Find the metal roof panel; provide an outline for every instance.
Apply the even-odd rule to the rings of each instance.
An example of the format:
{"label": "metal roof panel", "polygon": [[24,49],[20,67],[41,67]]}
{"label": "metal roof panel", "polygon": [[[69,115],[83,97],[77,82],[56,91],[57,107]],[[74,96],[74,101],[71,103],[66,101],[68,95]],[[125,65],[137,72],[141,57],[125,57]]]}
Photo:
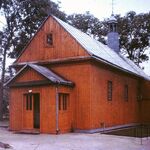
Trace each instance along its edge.
{"label": "metal roof panel", "polygon": [[5,86],[10,84],[16,77],[17,79],[17,77],[22,71],[28,67],[32,68],[33,69],[38,72],[38,73],[42,75],[46,78],[51,81],[51,83],[55,84],[66,85],[73,86],[73,82],[72,82],[61,77],[49,69],[45,67],[38,65],[32,64],[28,64],[26,65],[12,78],[5,84]]}
{"label": "metal roof panel", "polygon": [[141,69],[137,66],[130,60],[129,59],[124,57],[120,54],[116,53],[115,51],[111,49],[106,45],[105,45],[98,41],[94,39],[85,33],[84,33],[72,26],[68,24],[54,16],[52,17],[68,32],[74,37],[77,41],[91,56],[95,56],[99,58],[99,60],[106,60],[106,62],[109,62],[118,68],[123,68],[121,69],[126,70],[133,73],[134,74],[138,76],[140,76],[148,80],[150,80],[150,77],[144,73],[142,69]]}

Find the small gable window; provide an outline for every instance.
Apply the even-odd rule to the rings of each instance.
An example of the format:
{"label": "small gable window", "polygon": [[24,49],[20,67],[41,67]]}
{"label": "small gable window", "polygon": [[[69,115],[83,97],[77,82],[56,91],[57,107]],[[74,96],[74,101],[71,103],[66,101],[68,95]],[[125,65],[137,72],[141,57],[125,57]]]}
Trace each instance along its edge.
{"label": "small gable window", "polygon": [[48,33],[47,35],[46,33],[46,46],[52,46],[53,44],[53,34],[52,33]]}

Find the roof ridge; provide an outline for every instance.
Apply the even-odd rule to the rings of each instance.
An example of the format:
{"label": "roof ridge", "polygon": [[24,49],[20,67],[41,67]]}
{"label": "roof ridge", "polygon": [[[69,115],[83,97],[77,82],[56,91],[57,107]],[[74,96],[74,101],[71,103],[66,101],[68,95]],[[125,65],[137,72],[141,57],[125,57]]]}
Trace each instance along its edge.
{"label": "roof ridge", "polygon": [[[137,68],[133,62],[127,60],[121,55],[115,52],[106,45],[105,45],[99,41],[93,38],[87,34],[69,24],[56,17],[52,15],[49,15],[42,24],[36,33],[33,37],[29,42],[26,47],[29,45],[32,40],[33,39],[50,16],[56,21],[79,43],[88,54],[92,57],[93,56],[97,56],[95,57],[99,58],[99,61],[104,60],[110,64],[111,66],[114,65],[114,67],[119,68],[123,68],[120,70],[127,70],[127,72],[130,72],[138,76],[140,76],[147,79],[149,77],[141,69]],[[25,48],[18,57],[15,62],[17,61],[22,54],[26,48]]]}
{"label": "roof ridge", "polygon": [[135,75],[142,77],[146,79],[149,79],[147,75],[139,68],[137,68],[133,62],[129,61],[122,56],[122,55],[117,53],[110,48],[106,45],[105,45],[99,41],[93,38],[87,34],[76,28],[65,22],[54,16],[51,16],[68,32],[72,35],[83,48],[87,51],[89,55],[94,56],[95,56],[101,60],[105,60],[105,61],[110,63],[110,64],[115,66],[113,67],[119,66],[116,68],[122,68],[123,71],[128,70],[126,71],[132,73]]}

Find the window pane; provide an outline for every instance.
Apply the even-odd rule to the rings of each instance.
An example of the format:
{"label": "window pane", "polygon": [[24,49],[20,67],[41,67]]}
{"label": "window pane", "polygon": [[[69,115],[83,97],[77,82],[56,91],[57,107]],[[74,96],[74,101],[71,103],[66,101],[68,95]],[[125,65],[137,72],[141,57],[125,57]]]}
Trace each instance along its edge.
{"label": "window pane", "polygon": [[65,94],[63,94],[63,110],[66,110],[66,103]]}
{"label": "window pane", "polygon": [[108,93],[108,97],[107,95],[108,100],[110,100],[111,102],[112,98],[112,81],[108,81],[107,85],[108,83],[107,87]]}
{"label": "window pane", "polygon": [[61,100],[62,102],[61,98],[62,100],[61,96],[62,97],[60,93],[59,95],[59,110],[61,110]]}
{"label": "window pane", "polygon": [[30,94],[25,94],[26,104],[26,110],[32,110],[32,95]]}
{"label": "window pane", "polygon": [[29,105],[30,103],[29,107],[29,110],[32,110],[32,95],[31,94],[29,95],[30,99]]}
{"label": "window pane", "polygon": [[25,95],[26,99],[26,110],[28,110],[29,106],[28,95]]}
{"label": "window pane", "polygon": [[127,102],[128,100],[128,85],[125,85],[124,88],[124,98]]}
{"label": "window pane", "polygon": [[53,43],[53,38],[52,34],[47,34],[47,43],[48,45],[52,45]]}
{"label": "window pane", "polygon": [[59,104],[58,108],[59,106],[59,110],[67,110],[68,104],[69,100],[68,102],[69,96],[69,94],[63,93],[59,93]]}

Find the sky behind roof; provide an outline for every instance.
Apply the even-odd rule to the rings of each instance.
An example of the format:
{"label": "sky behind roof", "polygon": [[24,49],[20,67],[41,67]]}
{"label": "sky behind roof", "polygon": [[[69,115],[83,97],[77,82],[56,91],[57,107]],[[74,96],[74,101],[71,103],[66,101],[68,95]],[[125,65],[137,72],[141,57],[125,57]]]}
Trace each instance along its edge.
{"label": "sky behind roof", "polygon": [[[103,18],[107,18],[111,15],[112,11],[112,0],[54,0],[52,1],[56,2],[60,1],[62,3],[60,4],[61,10],[62,10],[66,12],[67,14],[78,13],[83,13],[87,11],[90,11],[93,15],[101,20],[105,19]],[[114,2],[114,13],[117,14],[125,15],[126,13],[130,11],[134,11],[138,13],[145,13],[150,11],[150,0],[113,0]]]}
{"label": "sky behind roof", "polygon": [[[55,2],[61,2],[60,4],[61,10],[65,12],[66,14],[81,13],[85,13],[86,11],[90,11],[91,15],[92,14],[99,19],[102,20],[109,18],[112,12],[112,0],[52,0]],[[114,2],[113,8],[114,14],[121,14],[121,16],[124,16],[127,12],[131,11],[135,11],[137,14],[141,13],[145,13],[150,12],[150,0],[113,0]],[[141,65],[146,69],[144,69],[145,73],[147,73],[150,77],[150,61],[146,62]],[[150,49],[148,53],[148,54],[150,58]]]}
{"label": "sky behind roof", "polygon": [[[84,13],[87,11],[88,11],[96,17],[101,20],[103,20],[110,17],[110,16],[112,12],[112,0],[53,0],[51,1],[57,2],[61,2],[60,4],[61,10],[68,14],[79,13]],[[150,0],[114,0],[114,14],[121,14],[121,16],[124,16],[127,12],[131,11],[135,11],[137,14],[141,13],[145,13],[150,12]],[[149,62],[143,63],[143,65],[145,68],[145,70],[144,70],[149,76],[150,74],[150,60]],[[0,15],[0,21],[4,21]],[[0,23],[0,27],[2,24],[3,23]],[[150,57],[150,54],[149,55]]]}

